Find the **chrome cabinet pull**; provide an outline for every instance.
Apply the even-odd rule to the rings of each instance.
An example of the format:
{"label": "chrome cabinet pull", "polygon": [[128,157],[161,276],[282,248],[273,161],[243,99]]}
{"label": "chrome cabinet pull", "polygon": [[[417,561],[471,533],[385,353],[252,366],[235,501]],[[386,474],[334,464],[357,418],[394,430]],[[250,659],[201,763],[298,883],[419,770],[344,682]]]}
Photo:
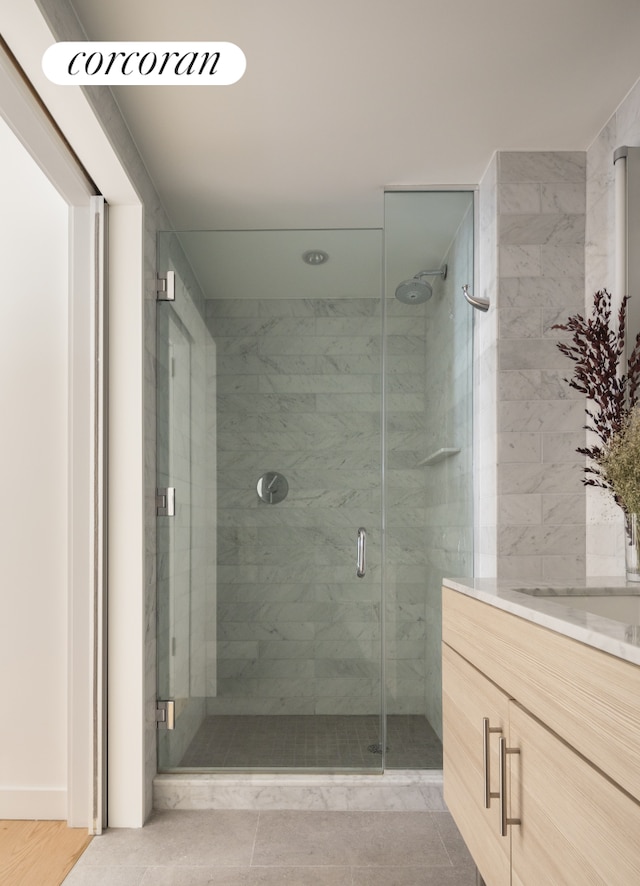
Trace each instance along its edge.
{"label": "chrome cabinet pull", "polygon": [[358,530],[357,541],[357,553],[356,576],[360,578],[364,577],[366,570],[366,531],[364,527],[360,527]]}
{"label": "chrome cabinet pull", "polygon": [[521,825],[521,819],[507,818],[506,783],[506,754],[519,754],[521,749],[513,748],[507,748],[505,737],[500,737],[499,742],[500,770],[499,787],[500,830],[501,837],[507,836],[507,826],[512,825]]}
{"label": "chrome cabinet pull", "polygon": [[490,727],[489,718],[484,717],[483,720],[483,765],[484,787],[484,805],[486,809],[490,809],[490,799],[500,797],[499,792],[490,792],[490,734],[495,733],[502,733],[501,727]]}

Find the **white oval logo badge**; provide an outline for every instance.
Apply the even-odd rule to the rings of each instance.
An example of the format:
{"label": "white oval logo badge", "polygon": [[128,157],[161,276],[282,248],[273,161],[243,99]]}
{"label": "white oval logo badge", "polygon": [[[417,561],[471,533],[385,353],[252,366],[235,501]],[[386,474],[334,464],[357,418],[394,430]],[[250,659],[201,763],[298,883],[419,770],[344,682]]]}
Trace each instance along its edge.
{"label": "white oval logo badge", "polygon": [[246,69],[246,57],[237,45],[227,42],[182,42],[59,42],[49,47],[43,55],[42,68],[48,79],[59,85],[103,85],[108,86],[133,85],[231,85],[242,77]]}

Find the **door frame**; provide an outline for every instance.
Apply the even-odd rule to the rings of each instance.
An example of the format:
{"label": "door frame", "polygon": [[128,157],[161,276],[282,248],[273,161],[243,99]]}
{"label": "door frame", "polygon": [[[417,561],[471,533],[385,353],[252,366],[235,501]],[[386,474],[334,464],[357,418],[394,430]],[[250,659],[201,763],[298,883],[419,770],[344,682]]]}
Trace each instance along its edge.
{"label": "door frame", "polygon": [[[110,502],[108,551],[109,573],[109,605],[106,652],[108,683],[107,759],[110,827],[142,827],[151,807],[150,782],[151,763],[145,738],[156,725],[147,722],[145,640],[147,629],[144,597],[145,581],[145,511],[153,504],[145,500],[144,445],[144,256],[145,236],[143,203],[93,106],[101,103],[98,90],[91,96],[81,87],[59,87],[47,80],[41,68],[42,53],[59,38],[38,0],[0,0],[0,33],[26,77],[28,91],[39,106],[47,107],[46,120],[67,154],[86,170],[109,205],[109,235],[108,276],[110,281],[109,332],[111,353],[107,382],[110,403],[108,438],[109,463],[108,496]],[[94,712],[90,705],[83,710],[88,682],[71,688],[70,703],[79,730],[93,729]],[[72,612],[79,656],[89,645],[89,626],[84,607],[74,598]],[[85,796],[77,823],[81,827],[89,822],[91,805]],[[88,768],[78,754],[72,766],[78,774],[78,787]],[[65,15],[56,18],[56,28],[65,29]],[[25,144],[32,151],[33,133],[25,135]],[[110,93],[103,103],[109,109]],[[45,172],[51,176],[51,167],[44,165]],[[85,272],[78,264],[78,276]]]}
{"label": "door frame", "polygon": [[[69,207],[69,284],[68,307],[69,355],[68,394],[68,565],[67,730],[67,818],[70,826],[87,826],[95,833],[101,822],[90,816],[88,798],[95,790],[91,773],[92,741],[90,737],[92,700],[91,677],[93,670],[86,630],[91,618],[91,598],[87,591],[94,583],[102,585],[102,576],[95,573],[93,561],[102,551],[93,550],[94,527],[91,510],[94,495],[102,509],[104,505],[103,489],[93,484],[92,477],[97,476],[97,466],[93,464],[91,438],[102,433],[102,417],[93,401],[90,385],[95,365],[91,329],[100,318],[91,315],[88,285],[91,278],[91,255],[90,216],[96,193],[95,187],[67,146],[26,82],[9,50],[0,45],[0,115]],[[101,632],[101,619],[96,626],[96,638]]]}

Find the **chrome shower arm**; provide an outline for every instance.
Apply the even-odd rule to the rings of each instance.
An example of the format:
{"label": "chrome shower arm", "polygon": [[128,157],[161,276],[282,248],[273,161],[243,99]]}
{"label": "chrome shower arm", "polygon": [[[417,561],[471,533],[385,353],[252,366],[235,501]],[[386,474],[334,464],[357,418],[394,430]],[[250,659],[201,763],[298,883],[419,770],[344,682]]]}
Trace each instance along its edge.
{"label": "chrome shower arm", "polygon": [[417,273],[414,277],[414,279],[419,279],[425,276],[440,276],[445,280],[447,276],[447,264],[444,264],[440,269],[436,270],[423,270]]}

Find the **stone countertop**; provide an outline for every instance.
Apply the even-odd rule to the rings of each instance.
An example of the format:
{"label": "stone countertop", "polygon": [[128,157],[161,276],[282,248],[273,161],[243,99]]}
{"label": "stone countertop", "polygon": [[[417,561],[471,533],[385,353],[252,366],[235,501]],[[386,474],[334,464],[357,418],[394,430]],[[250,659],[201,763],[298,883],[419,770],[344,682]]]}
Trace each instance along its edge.
{"label": "stone countertop", "polygon": [[[442,581],[445,586],[588,645],[640,666],[640,625],[626,624],[570,606],[570,596],[599,596],[640,595],[640,584],[628,583],[622,578],[598,577],[581,581],[540,583],[508,581],[489,578],[446,578]],[[521,589],[526,589],[529,593],[523,593]]]}

